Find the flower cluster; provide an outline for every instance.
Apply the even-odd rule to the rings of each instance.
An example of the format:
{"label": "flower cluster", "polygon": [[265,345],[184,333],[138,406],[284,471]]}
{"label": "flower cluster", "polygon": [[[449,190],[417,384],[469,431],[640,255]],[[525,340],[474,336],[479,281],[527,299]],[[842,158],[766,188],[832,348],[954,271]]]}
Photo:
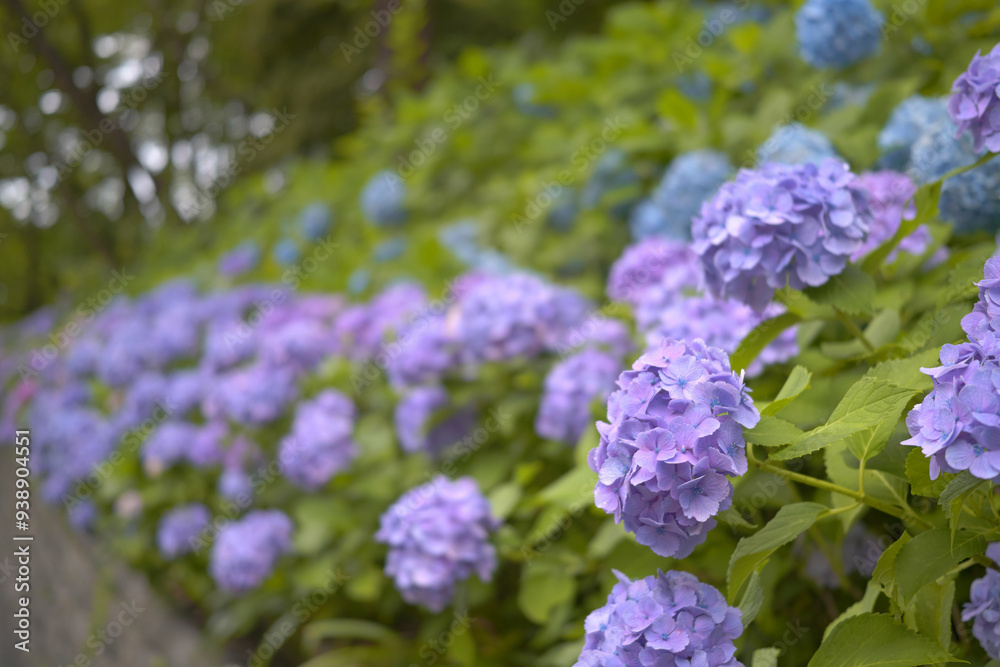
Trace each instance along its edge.
{"label": "flower cluster", "polygon": [[683,558],[690,554],[715,524],[713,516],[731,505],[732,487],[725,475],[742,475],[748,469],[741,426],[754,427],[760,417],[741,378],[730,370],[727,354],[698,340],[690,343],[664,339],[658,348],[649,351],[618,377],[618,389],[608,400],[608,422],[599,422],[600,444],[588,454],[588,464],[600,477],[595,490],[596,506],[614,515],[616,522],[624,519],[625,529],[659,555]]}
{"label": "flower cluster", "polygon": [[372,176],[362,190],[360,197],[360,206],[365,217],[376,226],[383,227],[389,227],[401,224],[407,220],[407,212],[404,206],[406,195],[406,187],[401,178],[393,172],[388,170],[383,170]]}
{"label": "flower cluster", "polygon": [[940,98],[931,98],[915,95],[904,100],[896,106],[877,138],[878,147],[884,151],[904,149],[908,160],[910,148],[928,129],[948,122],[947,102]]}
{"label": "flower cluster", "polygon": [[236,276],[247,272],[255,267],[259,263],[260,257],[260,248],[254,241],[246,241],[236,247],[222,256],[219,260],[217,269],[220,274],[226,276]]}
{"label": "flower cluster", "polygon": [[662,236],[682,240],[689,240],[691,236],[691,220],[698,212],[702,203],[711,196],[731,175],[733,167],[726,155],[722,152],[710,150],[700,150],[681,154],[673,160],[650,198],[641,202],[633,209],[630,220],[631,233],[633,240],[639,241],[652,236]]}
{"label": "flower cluster", "polygon": [[167,559],[173,559],[181,555],[194,551],[195,541],[208,525],[211,517],[207,508],[199,503],[191,503],[183,506],[176,507],[164,515],[159,524],[156,539],[160,553]]}
{"label": "flower cluster", "polygon": [[301,403],[297,406],[291,433],[282,440],[279,451],[283,474],[297,484],[307,489],[315,489],[326,483],[338,472],[348,467],[357,454],[357,448],[352,438],[354,423],[355,408],[350,399],[335,390],[324,390],[312,399]]}
{"label": "flower cluster", "polygon": [[542,437],[575,445],[585,429],[592,424],[591,405],[595,400],[605,400],[614,388],[621,364],[615,356],[596,350],[585,350],[554,365],[545,379],[544,390],[535,423],[535,432]]}
{"label": "flower cluster", "polygon": [[951,96],[948,103],[948,110],[960,133],[969,130],[973,139],[973,148],[978,154],[985,148],[991,152],[1000,152],[1000,44],[997,44],[986,57],[977,52],[966,71],[954,81]]}
{"label": "flower cluster", "polygon": [[220,530],[211,552],[209,570],[212,577],[219,587],[233,593],[243,593],[260,586],[273,570],[279,558],[290,550],[293,531],[292,521],[282,512],[277,510],[254,510],[239,520],[227,525]]}
{"label": "flower cluster", "polygon": [[795,289],[821,285],[844,269],[848,260],[863,244],[868,233],[866,192],[853,186],[854,177],[846,164],[829,158],[820,165],[809,164],[792,166],[769,163],[757,170],[741,170],[735,181],[725,184],[711,201],[704,204],[693,229],[695,251],[700,255],[708,287],[715,296],[742,301],[761,313],[772,298],[775,289],[788,285]]}
{"label": "flower cluster", "polygon": [[323,237],[329,232],[333,222],[333,215],[331,209],[325,204],[318,201],[308,205],[301,210],[298,220],[298,229],[307,240],[314,241]]}
{"label": "flower cluster", "polygon": [[873,7],[870,0],[807,0],[795,15],[796,34],[802,59],[813,67],[825,69],[843,69],[876,53],[879,49],[882,36],[881,27],[884,21],[884,15]]}
{"label": "flower cluster", "polygon": [[[865,242],[851,257],[851,261],[856,261],[876,248],[894,235],[904,219],[911,220],[917,214],[913,198],[917,187],[910,178],[904,174],[891,171],[864,172],[856,178],[854,185],[868,193],[870,217],[869,222],[869,233]],[[887,264],[896,260],[900,251],[917,256],[923,255],[932,241],[930,231],[926,225],[921,225],[912,233],[901,240],[899,244],[886,259]],[[943,250],[932,259],[934,263],[941,261],[947,256],[947,249]]]}
{"label": "flower cluster", "polygon": [[980,298],[972,313],[963,318],[962,325],[970,341],[959,345],[943,345],[940,355],[942,366],[922,370],[933,379],[934,388],[907,416],[906,422],[912,437],[903,441],[904,445],[918,446],[930,460],[930,477],[935,480],[941,471],[955,473],[966,470],[978,478],[1000,481],[1000,385],[1000,351],[997,334],[1000,315],[1000,258],[992,258],[986,262],[984,280],[979,282]]}
{"label": "flower cluster", "polygon": [[619,581],[613,588],[606,605],[590,613],[585,622],[586,637],[583,650],[574,667],[603,667],[607,666],[636,667],[663,665],[715,667],[742,667],[735,657],[736,649],[733,642],[743,632],[742,615],[739,609],[728,606],[722,594],[713,586],[700,582],[695,576],[685,572],[669,571],[634,581],[616,571]]}
{"label": "flower cluster", "polygon": [[451,405],[447,393],[443,388],[436,386],[414,387],[402,397],[396,407],[394,418],[397,435],[403,450],[410,453],[421,451],[433,456],[437,455],[449,446],[465,437],[473,428],[473,413],[468,410],[457,410],[441,416],[442,412]]}
{"label": "flower cluster", "polygon": [[492,516],[490,505],[472,478],[463,478],[453,481],[439,476],[430,482],[406,492],[383,515],[375,539],[389,547],[385,570],[386,574],[394,578],[398,590],[407,602],[420,605],[436,612],[443,610],[452,599],[456,583],[467,579],[475,572],[482,581],[489,581],[497,564],[496,552],[489,540],[489,535],[499,527],[499,521]]}
{"label": "flower cluster", "polygon": [[697,290],[703,281],[697,256],[688,243],[669,239],[652,237],[627,248],[620,258],[612,265],[606,289],[609,298],[628,303],[635,308],[637,324],[645,331],[657,322],[661,311],[681,295]]}
{"label": "flower cluster", "polygon": [[779,127],[757,148],[757,158],[758,164],[773,162],[791,165],[810,163],[818,164],[828,158],[838,158],[836,151],[828,138],[824,135],[797,122],[792,122]]}
{"label": "flower cluster", "polygon": [[[995,660],[1000,660],[1000,572],[988,568],[984,577],[974,580],[970,590],[970,600],[964,606],[962,613],[962,622],[973,621],[973,634],[989,657]],[[986,550],[986,555],[1000,566],[1000,543],[991,543]]]}

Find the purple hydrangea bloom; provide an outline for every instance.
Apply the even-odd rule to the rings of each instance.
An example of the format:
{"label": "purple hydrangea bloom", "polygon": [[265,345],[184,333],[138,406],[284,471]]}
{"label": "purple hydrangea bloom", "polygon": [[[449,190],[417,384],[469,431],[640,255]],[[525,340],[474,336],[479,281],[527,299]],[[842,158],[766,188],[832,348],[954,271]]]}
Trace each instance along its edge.
{"label": "purple hydrangea bloom", "polygon": [[208,525],[211,517],[208,509],[200,503],[191,503],[173,509],[164,515],[159,523],[156,537],[157,545],[161,554],[167,559],[171,560],[181,555],[194,551],[195,540]]}
{"label": "purple hydrangea bloom", "polygon": [[389,547],[385,572],[395,579],[396,586],[406,602],[423,606],[435,612],[443,610],[451,601],[456,583],[467,579],[475,572],[482,581],[489,581],[497,564],[495,548],[489,541],[489,535],[499,527],[499,521],[492,515],[489,503],[472,478],[463,478],[453,481],[440,475],[430,482],[406,492],[382,515],[380,527],[374,538]]}
{"label": "purple hydrangea bloom", "polygon": [[934,389],[908,414],[906,422],[912,437],[903,441],[904,445],[919,446],[930,461],[930,477],[935,480],[941,471],[955,473],[966,470],[978,478],[1000,481],[1000,390],[1000,363],[998,359],[997,326],[1000,320],[1000,257],[987,260],[984,280],[979,282],[980,298],[972,313],[963,318],[962,325],[971,342],[958,345],[943,345],[940,357],[943,366],[922,370],[933,379]]}
{"label": "purple hydrangea bloom", "polygon": [[[665,337],[680,340],[702,339],[708,345],[732,353],[751,330],[764,320],[781,315],[786,310],[778,304],[770,304],[761,315],[748,306],[732,300],[718,300],[708,295],[678,298],[660,311],[658,324],[646,334],[647,343],[655,349]],[[746,370],[747,376],[754,377],[760,374],[766,366],[785,362],[798,354],[797,327],[790,327],[781,333],[779,337],[765,347],[751,365]]]}
{"label": "purple hydrangea bloom", "polygon": [[425,293],[419,286],[403,283],[387,288],[368,303],[348,307],[341,312],[334,325],[334,336],[352,358],[360,360],[371,358],[376,355],[391,333],[403,326],[412,316],[425,307],[427,300]]}
{"label": "purple hydrangea bloom", "polygon": [[224,423],[214,422],[201,426],[187,422],[169,421],[156,428],[144,444],[140,453],[144,467],[149,475],[157,475],[167,468],[177,463],[186,462],[196,467],[205,467],[221,463],[223,456],[222,441],[228,433]]}
{"label": "purple hydrangea bloom", "polygon": [[704,204],[693,228],[695,251],[700,255],[708,287],[716,297],[737,299],[761,313],[770,301],[775,290],[788,285],[795,289],[821,285],[844,269],[848,260],[863,244],[868,232],[867,194],[853,185],[855,178],[845,163],[829,158],[820,164],[790,165],[766,164],[758,170],[741,170],[734,181],[723,185],[711,201]]}
{"label": "purple hydrangea bloom", "polygon": [[[962,619],[965,623],[973,619],[973,634],[989,657],[995,660],[1000,660],[1000,571],[988,568],[985,575],[973,582],[970,591],[970,600],[963,606]],[[1000,543],[993,543],[987,546],[986,555],[996,563],[1000,565]]]}
{"label": "purple hydrangea bloom", "polygon": [[220,374],[202,404],[203,413],[211,419],[226,418],[235,423],[244,424],[263,424],[272,421],[284,413],[285,409],[295,398],[298,392],[293,369],[286,367],[277,368],[261,363]]}
{"label": "purple hydrangea bloom", "polygon": [[75,503],[68,509],[68,518],[72,527],[79,531],[85,531],[92,527],[97,517],[97,507],[93,501],[86,499]]}
{"label": "purple hydrangea bloom", "polygon": [[735,658],[736,647],[732,641],[742,635],[743,627],[741,610],[728,606],[723,595],[713,586],[701,582],[692,574],[676,571],[661,572],[633,582],[620,572],[614,571],[619,581],[613,588],[606,605],[590,613],[585,622],[586,637],[583,650],[574,667],[631,667],[658,666],[743,667]]}
{"label": "purple hydrangea bloom", "polygon": [[760,417],[741,378],[731,371],[726,353],[697,340],[690,343],[664,339],[659,347],[646,353],[618,378],[618,389],[608,400],[608,423],[598,422],[601,443],[588,454],[588,464],[600,477],[595,489],[596,505],[624,523],[626,531],[636,534],[637,541],[662,556],[682,558],[690,554],[716,523],[712,517],[731,505],[732,487],[725,475],[743,475],[748,468],[741,426],[754,427]]}
{"label": "purple hydrangea bloom", "polygon": [[544,390],[535,423],[536,433],[542,437],[574,445],[591,422],[591,404],[596,400],[605,400],[614,389],[621,365],[617,358],[606,353],[594,350],[585,350],[554,365],[545,379]]}
{"label": "purple hydrangea bloom", "polygon": [[458,333],[462,348],[471,363],[502,361],[520,357],[530,358],[555,349],[567,338],[573,327],[583,322],[591,305],[574,291],[551,285],[536,277],[525,274],[514,274],[507,276],[492,276],[476,284],[460,299]]}
{"label": "purple hydrangea bloom", "polygon": [[973,138],[974,149],[978,154],[985,148],[994,153],[1000,152],[1000,43],[984,56],[978,50],[967,70],[957,78],[953,84],[951,96],[948,103],[949,114],[958,127],[959,135],[969,129]]}
{"label": "purple hydrangea bloom", "polygon": [[355,407],[349,398],[334,390],[325,390],[312,399],[299,404],[296,411],[291,433],[282,440],[279,453],[283,474],[298,485],[308,489],[315,489],[326,483],[338,472],[348,467],[357,454],[357,448],[352,436],[354,425]]}
{"label": "purple hydrangea bloom", "polygon": [[701,271],[696,255],[688,244],[669,239],[649,238],[627,248],[611,268],[606,289],[609,298],[636,306],[641,303],[658,300],[649,296],[654,291],[672,298],[686,290],[697,289],[701,283]]}
{"label": "purple hydrangea bloom", "polygon": [[402,329],[395,342],[387,346],[388,361],[387,372],[392,383],[397,387],[413,386],[436,381],[443,377],[447,371],[460,365],[460,358],[455,326],[444,316],[425,319],[418,319]]}
{"label": "purple hydrangea bloom", "polygon": [[217,267],[219,274],[226,276],[236,276],[246,272],[256,267],[259,262],[261,253],[258,245],[253,241],[247,241],[242,243],[235,248],[223,255],[219,260]]}
{"label": "purple hydrangea bloom", "polygon": [[[851,261],[856,261],[890,239],[896,232],[904,219],[911,221],[916,214],[916,209],[913,198],[917,188],[911,179],[904,174],[891,171],[861,173],[855,181],[855,186],[866,191],[869,196],[869,234],[865,242],[851,257]],[[897,258],[900,251],[913,255],[921,255],[926,251],[932,240],[930,232],[926,225],[921,225],[913,233],[902,239],[897,247],[886,259],[886,263],[892,263]]]}
{"label": "purple hydrangea bloom", "polygon": [[417,387],[409,391],[397,404],[394,419],[397,435],[404,451],[412,453],[422,451],[432,456],[440,454],[444,449],[465,437],[473,428],[474,414],[468,410],[453,411],[439,420],[435,420],[439,413],[451,405],[447,392],[442,387]]}
{"label": "purple hydrangea bloom", "polygon": [[291,550],[291,541],[294,529],[291,521],[283,512],[276,510],[257,510],[249,513],[241,519],[222,528],[219,532],[211,552],[209,570],[212,577],[220,588],[233,593],[243,593],[259,587],[271,573],[280,556]]}

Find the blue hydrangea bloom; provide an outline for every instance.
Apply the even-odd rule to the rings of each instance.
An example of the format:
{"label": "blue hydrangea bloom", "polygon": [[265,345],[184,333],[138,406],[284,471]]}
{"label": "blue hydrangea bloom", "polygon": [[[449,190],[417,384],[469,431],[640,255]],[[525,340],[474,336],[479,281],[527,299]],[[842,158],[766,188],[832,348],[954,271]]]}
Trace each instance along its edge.
{"label": "blue hydrangea bloom", "polygon": [[733,642],[743,632],[742,613],[738,608],[728,606],[723,595],[713,586],[700,582],[695,576],[685,572],[671,571],[633,581],[615,570],[619,582],[613,588],[606,605],[589,614],[585,622],[586,637],[582,654],[573,667],[656,666],[743,667],[735,658],[736,647]]}
{"label": "blue hydrangea bloom", "polygon": [[156,540],[160,553],[167,559],[174,559],[181,555],[195,551],[196,540],[208,526],[211,518],[209,510],[203,505],[199,503],[192,503],[171,509],[160,520],[157,531]]}
{"label": "blue hydrangea bloom", "polygon": [[275,261],[281,265],[291,265],[298,261],[301,257],[301,251],[295,241],[291,239],[286,238],[278,241],[273,248],[272,255]]}
{"label": "blue hydrangea bloom", "polygon": [[843,69],[878,52],[882,37],[881,27],[885,20],[884,15],[873,7],[870,0],[807,0],[795,15],[796,34],[801,58],[813,67],[824,69]]}
{"label": "blue hydrangea bloom", "polygon": [[[989,657],[995,660],[1000,660],[1000,572],[988,567],[984,576],[974,581],[970,589],[970,600],[963,606],[962,622],[973,621],[973,634]],[[1000,566],[1000,543],[993,543],[987,546],[986,555]]]}
{"label": "blue hydrangea bloom", "polygon": [[568,187],[563,187],[555,198],[546,219],[547,224],[556,231],[566,232],[572,229],[576,223],[580,213],[578,199],[579,195],[576,189]]}
{"label": "blue hydrangea bloom", "polygon": [[614,389],[621,365],[619,359],[609,354],[595,350],[585,350],[565,359],[554,365],[546,377],[542,396],[535,422],[535,431],[539,436],[569,444],[575,444],[588,426],[592,424],[591,407],[595,400],[605,401]]}
{"label": "blue hydrangea bloom", "polygon": [[407,212],[404,206],[406,195],[406,188],[401,178],[394,172],[387,170],[383,170],[372,176],[362,190],[360,204],[363,213],[368,220],[377,226],[384,227],[396,226],[406,221]]}
{"label": "blue hydrangea bloom", "polygon": [[236,276],[247,272],[256,267],[260,260],[260,249],[256,242],[252,241],[245,241],[238,246],[221,257],[217,266],[217,270],[221,275],[228,276]]}
{"label": "blue hydrangea bloom", "polygon": [[795,121],[777,128],[768,139],[763,142],[757,150],[758,164],[772,162],[793,165],[810,163],[819,164],[828,158],[838,158],[837,153],[829,139],[821,133]]}
{"label": "blue hydrangea bloom", "polygon": [[654,235],[683,240],[691,240],[691,220],[698,213],[703,202],[712,196],[733,172],[733,167],[725,153],[712,150],[700,150],[681,154],[673,160],[650,198],[642,202],[633,210],[630,222],[632,240],[639,241]]}
{"label": "blue hydrangea bloom", "polygon": [[211,551],[209,570],[213,579],[221,589],[234,593],[244,593],[259,587],[272,572],[279,558],[290,550],[294,524],[285,514],[278,510],[257,510],[249,513],[241,519],[223,527],[219,532]]}
{"label": "blue hydrangea bloom", "polygon": [[492,514],[489,503],[472,478],[463,478],[453,481],[439,475],[430,482],[406,492],[383,514],[375,539],[389,546],[385,572],[395,580],[396,587],[407,602],[423,606],[435,612],[443,610],[451,601],[456,583],[466,580],[475,572],[482,581],[489,581],[497,564],[496,552],[488,538],[499,526],[499,522]]}
{"label": "blue hydrangea bloom", "polygon": [[391,238],[381,243],[373,250],[373,259],[377,262],[387,262],[399,258],[406,251],[407,243],[404,238]]}
{"label": "blue hydrangea bloom", "polygon": [[608,422],[598,422],[601,443],[587,455],[590,468],[600,476],[595,489],[596,506],[614,515],[639,542],[663,557],[685,558],[704,540],[716,521],[711,517],[731,506],[732,486],[725,475],[742,475],[748,470],[742,427],[754,427],[760,418],[741,377],[731,371],[725,351],[707,346],[701,341],[683,342],[667,339],[638,359],[617,381],[618,389],[608,400]]}
{"label": "blue hydrangea bloom", "polygon": [[627,213],[634,203],[638,191],[639,179],[637,174],[628,164],[628,155],[619,149],[610,149],[599,158],[592,173],[581,191],[580,200],[584,209],[591,210],[602,204],[607,206],[610,213],[616,217],[621,217]]}
{"label": "blue hydrangea bloom", "polygon": [[821,164],[790,165],[766,164],[758,170],[741,170],[734,181],[723,185],[716,196],[704,205],[694,224],[694,249],[700,256],[708,288],[716,297],[736,299],[762,312],[773,296],[774,290],[788,285],[795,289],[821,285],[844,270],[848,260],[863,244],[868,232],[867,193],[853,186],[854,177],[845,163],[829,158]]}
{"label": "blue hydrangea bloom", "polygon": [[333,219],[333,215],[329,206],[321,202],[315,202],[304,207],[300,213],[298,220],[298,227],[304,238],[311,241],[315,241],[325,236],[331,230]]}
{"label": "blue hydrangea bloom", "polygon": [[982,152],[984,148],[994,153],[1000,152],[1000,43],[984,56],[977,51],[966,71],[957,78],[953,84],[951,97],[948,102],[948,110],[960,133],[969,131],[973,139],[973,148],[977,153]]}
{"label": "blue hydrangea bloom", "polygon": [[948,122],[947,101],[942,98],[930,98],[919,95],[914,95],[900,102],[893,111],[877,138],[877,144],[882,151],[904,148],[908,157],[910,147],[929,129]]}
{"label": "blue hydrangea bloom", "polygon": [[831,111],[843,107],[857,107],[862,108],[866,106],[869,100],[876,89],[876,85],[872,83],[860,85],[854,85],[843,82],[838,82],[833,85],[833,94],[827,104],[827,108]]}
{"label": "blue hydrangea bloom", "polygon": [[962,326],[970,341],[957,345],[946,344],[942,347],[940,357],[943,366],[921,370],[933,379],[934,388],[907,416],[906,422],[912,437],[903,441],[904,445],[918,446],[930,460],[930,477],[935,480],[941,471],[955,473],[967,470],[978,478],[1000,481],[1000,390],[1000,366],[997,327],[1000,321],[1000,259],[995,257],[986,262],[984,279],[979,282],[980,298],[973,311],[962,319]]}
{"label": "blue hydrangea bloom", "polygon": [[297,407],[291,433],[281,441],[279,453],[283,474],[297,484],[307,489],[315,489],[326,483],[338,472],[348,467],[358,453],[353,437],[355,409],[350,399],[335,390],[325,390],[312,399],[301,403]]}
{"label": "blue hydrangea bloom", "polygon": [[349,293],[354,294],[360,294],[367,288],[370,282],[371,278],[370,272],[363,268],[359,268],[353,272],[349,276],[347,285]]}

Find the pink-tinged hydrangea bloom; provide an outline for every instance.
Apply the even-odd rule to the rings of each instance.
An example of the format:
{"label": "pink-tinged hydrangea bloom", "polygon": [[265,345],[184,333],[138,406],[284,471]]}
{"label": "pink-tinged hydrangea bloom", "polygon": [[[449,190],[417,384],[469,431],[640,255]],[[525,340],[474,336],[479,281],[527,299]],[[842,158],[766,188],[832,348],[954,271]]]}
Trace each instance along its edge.
{"label": "pink-tinged hydrangea bloom", "polygon": [[795,289],[821,285],[844,270],[848,260],[863,244],[868,232],[867,193],[854,186],[855,177],[846,164],[835,159],[826,159],[821,164],[787,165],[769,163],[756,170],[741,170],[734,181],[724,184],[713,199],[704,204],[693,225],[694,250],[700,255],[707,285],[715,297],[736,299],[762,312],[773,296],[774,290],[788,285]]}
{"label": "pink-tinged hydrangea bloom", "polygon": [[[963,606],[962,621],[967,622],[973,619],[973,634],[989,657],[995,660],[1000,660],[1000,573],[993,569],[987,569],[985,576],[974,581],[970,590],[970,600]],[[986,555],[1000,566],[1000,543],[992,543],[987,547]]]}
{"label": "pink-tinged hydrangea bloom", "polygon": [[462,478],[452,482],[441,476],[430,482],[406,492],[382,515],[380,527],[374,538],[389,547],[385,572],[395,580],[396,587],[407,602],[423,606],[435,612],[443,610],[451,601],[456,583],[468,579],[474,572],[482,581],[489,581],[497,564],[495,548],[489,541],[490,534],[499,527],[499,521],[492,515],[489,503],[472,478]]}
{"label": "pink-tinged hydrangea bloom", "polygon": [[196,540],[208,525],[211,517],[208,509],[200,503],[192,503],[172,509],[164,515],[159,523],[156,537],[157,545],[161,554],[168,559],[172,559],[195,550]]}
{"label": "pink-tinged hydrangea bloom", "polygon": [[544,390],[535,423],[536,433],[542,437],[573,444],[577,442],[586,428],[592,423],[591,404],[596,400],[605,400],[614,389],[621,365],[617,357],[595,350],[585,350],[554,365],[545,379]]}
{"label": "pink-tinged hydrangea bloom", "polygon": [[[865,242],[851,257],[851,261],[856,261],[890,239],[896,232],[904,219],[911,221],[916,214],[916,208],[913,200],[917,187],[907,175],[892,171],[862,172],[855,181],[853,185],[868,192],[870,216],[868,237]],[[932,240],[930,232],[926,225],[921,225],[912,233],[901,240],[899,244],[886,259],[887,264],[897,260],[900,251],[913,255],[921,255],[926,251]],[[947,257],[947,249],[943,248],[931,258],[933,263],[938,263]]]}
{"label": "pink-tinged hydrangea bloom", "polygon": [[731,371],[726,353],[696,340],[689,343],[666,339],[637,360],[630,371],[623,372],[618,379],[618,389],[608,400],[608,423],[598,422],[601,443],[588,454],[588,464],[600,477],[595,489],[596,505],[624,523],[626,531],[636,534],[637,541],[662,556],[684,558],[703,542],[716,521],[712,517],[731,505],[732,487],[724,475],[742,475],[748,469],[741,426],[754,427],[760,418],[741,377]]}
{"label": "pink-tinged hydrangea bloom", "polygon": [[279,558],[290,550],[294,529],[291,520],[280,510],[257,510],[249,513],[239,520],[227,525],[220,530],[212,549],[210,557],[209,572],[219,588],[234,593],[244,593],[259,587],[272,572]]}
{"label": "pink-tinged hydrangea bloom", "polygon": [[984,56],[978,50],[967,70],[955,80],[948,104],[948,110],[951,117],[958,126],[958,135],[969,129],[972,136],[974,150],[978,153],[985,148],[994,153],[1000,152],[1000,43]]}
{"label": "pink-tinged hydrangea bloom", "polygon": [[283,474],[298,485],[308,489],[315,489],[326,483],[338,472],[348,467],[358,453],[353,437],[355,407],[349,398],[334,390],[325,390],[312,399],[299,404],[296,411],[291,433],[281,441],[279,456]]}
{"label": "pink-tinged hydrangea bloom", "polygon": [[904,445],[918,446],[930,460],[930,475],[933,480],[942,472],[954,473],[966,470],[978,478],[1000,481],[1000,364],[998,357],[997,330],[1000,318],[1000,257],[987,260],[984,280],[979,282],[980,298],[972,313],[963,318],[962,325],[971,342],[958,345],[943,345],[940,356],[942,366],[922,370],[933,379],[934,388],[907,416],[907,425],[912,437],[903,441]]}
{"label": "pink-tinged hydrangea bloom", "polygon": [[735,658],[736,649],[733,641],[743,632],[742,615],[739,609],[728,606],[722,594],[713,586],[700,582],[695,576],[685,572],[670,571],[632,581],[620,572],[614,571],[619,581],[613,588],[606,605],[590,613],[585,621],[586,636],[583,650],[574,667],[637,667],[656,666],[743,667]]}
{"label": "pink-tinged hydrangea bloom", "polygon": [[[646,336],[647,343],[654,348],[664,339],[689,340],[701,339],[708,345],[732,353],[751,330],[764,320],[781,315],[786,310],[778,304],[770,304],[762,314],[758,314],[750,307],[733,300],[719,300],[707,295],[680,298],[660,311],[659,320]],[[766,366],[786,362],[799,352],[796,337],[797,327],[790,327],[784,331],[772,342],[766,346],[746,370],[747,375],[751,377],[759,375]]]}

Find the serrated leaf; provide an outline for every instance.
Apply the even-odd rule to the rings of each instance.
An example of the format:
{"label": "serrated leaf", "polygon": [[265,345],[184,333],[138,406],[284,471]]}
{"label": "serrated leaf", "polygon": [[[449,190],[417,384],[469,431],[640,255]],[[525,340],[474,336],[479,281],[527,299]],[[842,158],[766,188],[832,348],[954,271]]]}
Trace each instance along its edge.
{"label": "serrated leaf", "polygon": [[802,320],[801,316],[791,312],[787,312],[762,322],[747,334],[730,356],[731,368],[737,373],[749,367],[765,347],[772,342],[784,331]]}
{"label": "serrated leaf", "polygon": [[[899,315],[892,309],[882,309],[865,328],[863,332],[866,339],[877,349],[893,341],[899,333],[900,327]],[[824,353],[835,359],[845,359],[868,356],[869,351],[859,339],[849,341],[824,343],[820,346]]]}
{"label": "serrated leaf", "polygon": [[952,631],[952,608],[955,591],[955,583],[954,578],[949,578],[941,582],[932,582],[921,588],[904,611],[904,619],[908,627],[932,639],[946,649],[950,646]]}
{"label": "serrated leaf", "polygon": [[830,623],[824,631],[823,639],[825,640],[834,628],[848,619],[866,613],[871,613],[882,591],[874,581],[869,581],[862,599],[851,605],[835,619]]}
{"label": "serrated leaf", "polygon": [[869,275],[854,265],[848,265],[841,273],[830,278],[828,282],[820,286],[805,290],[805,294],[814,302],[832,306],[848,314],[869,314],[873,311],[872,304],[875,294],[875,282]]}
{"label": "serrated leaf", "polygon": [[875,378],[889,380],[900,386],[923,392],[931,389],[933,385],[931,378],[920,371],[921,368],[938,366],[939,362],[939,349],[925,350],[905,359],[897,359],[883,362],[868,371],[867,375]]}
{"label": "serrated leaf", "polygon": [[777,667],[777,660],[781,653],[781,649],[777,648],[765,648],[754,651],[752,659],[751,667]]}
{"label": "serrated leaf", "polygon": [[747,521],[739,511],[732,506],[728,509],[723,511],[716,515],[717,520],[721,521],[726,524],[735,527],[756,530],[758,526]]}
{"label": "serrated leaf", "polygon": [[964,504],[972,494],[987,482],[976,477],[967,471],[963,471],[946,485],[939,498],[939,503],[944,507],[946,515],[951,519],[957,519]]}
{"label": "serrated leaf", "polygon": [[861,614],[845,621],[837,626],[823,642],[810,661],[807,667],[915,667],[931,663],[955,661],[953,657],[934,642],[910,630],[886,614]]}
{"label": "serrated leaf", "polygon": [[544,625],[555,608],[573,598],[576,592],[576,584],[574,576],[562,564],[540,560],[535,562],[529,567],[523,568],[521,584],[518,594],[518,606],[527,618],[537,624]]}
{"label": "serrated leaf", "polygon": [[798,365],[793,368],[776,398],[769,404],[761,410],[761,414],[765,416],[774,416],[787,405],[809,387],[809,382],[811,378],[811,372],[804,367]]}
{"label": "serrated leaf", "polygon": [[763,590],[760,581],[760,574],[755,570],[748,579],[746,587],[739,603],[737,606],[742,612],[742,623],[745,630],[753,621],[759,611],[763,601]]}
{"label": "serrated leaf", "polygon": [[791,541],[804,531],[811,527],[819,515],[827,509],[823,504],[804,502],[784,506],[777,513],[760,531],[753,535],[741,539],[731,557],[727,577],[729,602],[734,602],[744,584],[754,571],[758,571],[777,548]]}
{"label": "serrated leaf", "polygon": [[941,528],[927,531],[916,536],[900,549],[895,561],[896,580],[898,595],[901,602],[906,605],[921,587],[945,575],[963,560],[971,556],[985,552],[986,541],[983,536],[967,531],[958,531],[952,544],[952,535],[948,529]]}
{"label": "serrated leaf", "polygon": [[771,455],[775,460],[788,460],[809,454],[862,430],[879,426],[883,421],[886,414],[899,414],[907,403],[917,392],[912,389],[900,387],[889,381],[865,376],[850,388],[833,412],[827,423],[808,432],[796,443]]}
{"label": "serrated leaf", "polygon": [[746,441],[765,447],[777,447],[798,441],[805,433],[793,424],[777,417],[762,415],[760,421],[753,429],[745,430],[745,437]]}
{"label": "serrated leaf", "polygon": [[937,498],[941,495],[951,480],[955,478],[955,475],[941,472],[936,480],[930,480],[929,469],[930,461],[919,448],[915,448],[907,455],[906,468],[906,475],[911,487],[912,493],[926,497]]}
{"label": "serrated leaf", "polygon": [[900,551],[912,538],[909,534],[904,532],[894,543],[887,548],[879,558],[875,568],[872,574],[871,581],[878,585],[887,596],[892,597],[896,586],[895,577],[895,561]]}

